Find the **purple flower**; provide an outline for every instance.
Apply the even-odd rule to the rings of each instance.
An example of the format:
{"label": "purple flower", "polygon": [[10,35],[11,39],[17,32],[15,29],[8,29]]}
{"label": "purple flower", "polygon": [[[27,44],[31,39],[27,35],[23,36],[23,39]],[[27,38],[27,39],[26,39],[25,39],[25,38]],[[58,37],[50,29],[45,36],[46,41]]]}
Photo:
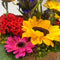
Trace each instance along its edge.
{"label": "purple flower", "polygon": [[29,41],[28,43],[28,38],[23,37],[25,38],[21,38],[19,37],[16,36],[12,37],[8,37],[8,41],[4,42],[6,43],[5,47],[8,53],[9,52],[13,52],[14,55],[15,53],[15,58],[24,57],[26,53],[32,53],[32,51],[33,53],[32,48],[34,48],[34,44],[33,46],[32,43]]}
{"label": "purple flower", "polygon": [[[31,11],[34,6],[36,5],[37,1],[38,0],[22,0],[20,1],[24,4],[22,5],[20,2],[16,4],[19,5],[22,9],[25,14],[26,14],[30,11]],[[23,7],[23,5],[24,5],[24,6]]]}

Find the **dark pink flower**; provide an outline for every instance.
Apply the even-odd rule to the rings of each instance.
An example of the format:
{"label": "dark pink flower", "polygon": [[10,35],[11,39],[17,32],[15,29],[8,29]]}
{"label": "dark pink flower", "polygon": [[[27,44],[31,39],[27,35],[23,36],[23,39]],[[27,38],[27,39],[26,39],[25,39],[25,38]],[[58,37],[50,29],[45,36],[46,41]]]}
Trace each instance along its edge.
{"label": "dark pink flower", "polygon": [[32,48],[34,48],[34,44],[33,46],[32,43],[30,41],[26,41],[29,39],[27,38],[23,37],[25,38],[22,38],[15,36],[13,37],[8,37],[8,41],[4,42],[6,43],[5,47],[8,53],[9,52],[13,52],[13,54],[17,54],[15,56],[15,58],[24,57],[26,53],[32,53],[32,51],[33,53]]}

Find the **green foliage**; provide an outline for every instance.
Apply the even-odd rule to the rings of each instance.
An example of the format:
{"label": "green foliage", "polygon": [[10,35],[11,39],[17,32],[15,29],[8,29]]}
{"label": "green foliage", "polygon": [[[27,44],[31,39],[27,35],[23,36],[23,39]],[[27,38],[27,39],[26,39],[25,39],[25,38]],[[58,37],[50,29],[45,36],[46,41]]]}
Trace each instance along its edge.
{"label": "green foliage", "polygon": [[21,60],[21,58],[17,59],[14,57],[16,56],[11,53],[7,53],[5,49],[3,44],[0,44],[0,60]]}
{"label": "green foliage", "polygon": [[49,47],[50,51],[55,52],[60,52],[60,42],[58,42],[54,41],[54,45],[56,46],[52,47]]}
{"label": "green foliage", "polygon": [[[60,42],[53,41],[55,46],[54,47],[48,46],[44,44],[38,45],[32,50],[35,51],[31,54],[34,56],[36,56],[40,58],[41,59],[46,56],[47,56],[47,53],[50,52],[60,52]],[[37,53],[37,54],[36,55],[36,53]]]}
{"label": "green foliage", "polygon": [[8,35],[2,35],[1,33],[0,39],[0,43],[5,44],[5,42],[7,39]]}

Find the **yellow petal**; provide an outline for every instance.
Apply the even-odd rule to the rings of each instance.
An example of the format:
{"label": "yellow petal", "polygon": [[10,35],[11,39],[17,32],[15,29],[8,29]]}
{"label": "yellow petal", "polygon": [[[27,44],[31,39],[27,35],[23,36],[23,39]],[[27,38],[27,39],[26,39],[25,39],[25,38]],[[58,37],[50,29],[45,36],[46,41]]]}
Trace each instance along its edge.
{"label": "yellow petal", "polygon": [[47,2],[43,5],[46,7],[50,9],[54,9],[55,10],[60,11],[60,2],[52,1],[45,1]]}
{"label": "yellow petal", "polygon": [[31,41],[33,45],[37,45],[38,43],[38,39],[36,38],[31,38]]}
{"label": "yellow petal", "polygon": [[31,28],[31,25],[29,21],[23,21],[23,26],[25,26],[29,28]]}
{"label": "yellow petal", "polygon": [[30,37],[30,33],[26,32],[25,31],[22,35],[22,37]]}
{"label": "yellow petal", "polygon": [[50,21],[48,20],[45,20],[41,21],[41,23],[37,26],[44,28],[44,29],[48,29],[50,26]]}
{"label": "yellow petal", "polygon": [[56,41],[60,42],[60,34],[59,36],[55,36],[54,39]]}
{"label": "yellow petal", "polygon": [[47,45],[50,46],[50,44],[53,48],[54,46],[54,45],[51,40],[47,39],[48,38],[43,38],[43,42]]}

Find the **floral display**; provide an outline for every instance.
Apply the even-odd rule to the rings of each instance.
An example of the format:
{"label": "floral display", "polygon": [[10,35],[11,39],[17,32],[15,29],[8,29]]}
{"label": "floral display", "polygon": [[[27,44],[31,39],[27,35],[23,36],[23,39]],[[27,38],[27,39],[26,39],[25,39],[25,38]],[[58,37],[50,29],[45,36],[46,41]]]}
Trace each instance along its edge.
{"label": "floral display", "polygon": [[[17,0],[15,4],[15,1],[16,0],[2,0],[2,6],[5,8],[6,12],[5,14],[4,12],[4,14],[0,16],[0,60],[23,60],[23,57],[25,60],[25,57],[35,57],[33,58],[36,60],[40,59],[46,56],[48,54],[46,53],[53,52],[60,52],[60,2],[57,2],[57,0],[48,0],[43,4],[42,5],[43,1],[44,0]],[[19,7],[17,9],[19,12],[20,13],[23,15],[16,15],[10,12],[9,11],[9,6],[8,6],[9,4],[7,3],[12,2],[13,5],[14,3],[14,5]],[[47,8],[44,12],[42,6],[46,7]],[[26,58],[26,60],[30,60],[28,59]],[[32,58],[30,59],[33,60]]]}

